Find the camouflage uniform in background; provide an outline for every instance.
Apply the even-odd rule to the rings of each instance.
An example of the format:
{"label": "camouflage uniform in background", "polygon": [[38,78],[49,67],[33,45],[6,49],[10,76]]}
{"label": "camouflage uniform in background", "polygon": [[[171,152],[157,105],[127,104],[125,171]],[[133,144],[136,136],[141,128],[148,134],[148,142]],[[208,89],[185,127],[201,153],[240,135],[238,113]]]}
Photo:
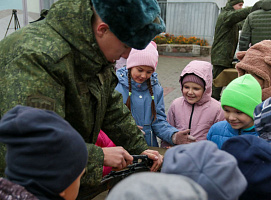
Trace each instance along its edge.
{"label": "camouflage uniform in background", "polygon": [[[245,19],[250,12],[251,7],[245,8],[239,10],[235,10],[228,2],[224,8],[223,7],[219,16],[216,23],[214,39],[211,52],[211,62],[213,66],[213,80],[226,68],[232,67],[232,62],[236,49],[238,43],[238,39],[240,26],[238,23]],[[218,100],[220,99],[221,87],[216,87],[215,88],[213,84],[212,91],[212,97]]]}
{"label": "camouflage uniform in background", "polygon": [[[0,116],[18,104],[51,110],[53,110],[68,121],[82,136],[86,142],[89,154],[87,170],[82,180],[82,187],[98,184],[101,180],[103,167],[104,157],[102,149],[94,145],[96,141],[100,129],[106,132],[116,145],[122,146],[132,154],[139,154],[148,148],[144,138],[141,132],[137,127],[133,118],[126,106],[123,104],[122,95],[114,90],[117,83],[117,78],[114,71],[114,66],[108,62],[99,48],[92,30],[91,19],[93,14],[89,0],[79,0],[67,1],[63,0],[54,4],[46,17],[46,19],[32,24],[15,32],[1,41],[0,46]],[[3,152],[1,152],[2,158],[1,158],[2,167],[4,162]]]}
{"label": "camouflage uniform in background", "polygon": [[263,40],[270,40],[271,38],[271,0],[264,0],[260,2],[259,1],[261,8],[260,6],[261,9],[253,12],[249,14],[245,21],[241,34],[239,44],[239,50],[242,51],[247,51],[251,43],[251,46]]}

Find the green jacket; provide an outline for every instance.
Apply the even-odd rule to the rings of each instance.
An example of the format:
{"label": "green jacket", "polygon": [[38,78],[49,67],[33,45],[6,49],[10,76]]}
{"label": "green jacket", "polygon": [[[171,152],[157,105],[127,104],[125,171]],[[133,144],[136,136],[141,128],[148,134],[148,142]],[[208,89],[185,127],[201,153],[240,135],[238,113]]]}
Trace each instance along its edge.
{"label": "green jacket", "polygon": [[239,31],[239,25],[238,23],[245,19],[250,12],[251,8],[252,7],[245,8],[238,10],[234,10],[234,9],[228,2],[225,7],[222,10],[217,20],[215,30],[214,41],[212,46],[211,55],[211,63],[214,65],[218,65],[226,67],[231,67],[233,58],[235,53],[238,41]]}
{"label": "green jacket", "polygon": [[261,9],[253,12],[249,14],[244,23],[240,38],[239,45],[239,50],[242,51],[246,51],[249,47],[251,43],[251,46],[263,40],[270,40],[271,38],[271,0],[263,0],[261,5]]}
{"label": "green jacket", "polygon": [[[116,145],[122,146],[132,154],[139,154],[148,148],[143,135],[137,127],[133,118],[126,106],[123,104],[122,95],[114,90],[117,83],[117,79],[112,64],[108,62],[99,48],[92,30],[91,19],[93,14],[89,0],[60,0],[52,6],[45,20],[40,21],[27,26],[15,32],[1,41],[0,46],[0,116],[18,104],[53,110],[68,121],[82,136],[86,142],[89,153],[87,172],[82,181],[83,184],[94,185],[98,184],[101,180],[104,155],[102,149],[94,145],[96,141],[100,128],[109,136]],[[1,164],[4,162],[2,157]],[[3,157],[4,153],[0,153]]]}

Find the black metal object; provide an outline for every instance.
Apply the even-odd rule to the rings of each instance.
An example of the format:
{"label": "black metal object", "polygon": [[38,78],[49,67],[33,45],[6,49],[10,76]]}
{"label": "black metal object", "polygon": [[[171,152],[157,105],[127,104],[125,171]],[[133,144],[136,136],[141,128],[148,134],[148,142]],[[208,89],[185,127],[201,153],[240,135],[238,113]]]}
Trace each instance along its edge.
{"label": "black metal object", "polygon": [[112,189],[116,184],[125,178],[134,173],[136,173],[146,171],[150,171],[150,167],[152,166],[153,162],[151,159],[149,159],[147,155],[133,155],[134,161],[133,159],[133,163],[123,170],[119,171],[113,171],[108,174],[109,175],[104,176],[101,182],[101,184],[95,187],[91,188],[80,188],[80,195],[77,199],[83,200],[92,199],[104,191]]}
{"label": "black metal object", "polygon": [[15,31],[20,28],[20,25],[17,14],[17,10],[13,9],[12,11],[12,15],[6,31],[5,36],[5,38],[7,34],[9,29],[10,29],[10,25],[13,18],[14,18],[14,27]]}

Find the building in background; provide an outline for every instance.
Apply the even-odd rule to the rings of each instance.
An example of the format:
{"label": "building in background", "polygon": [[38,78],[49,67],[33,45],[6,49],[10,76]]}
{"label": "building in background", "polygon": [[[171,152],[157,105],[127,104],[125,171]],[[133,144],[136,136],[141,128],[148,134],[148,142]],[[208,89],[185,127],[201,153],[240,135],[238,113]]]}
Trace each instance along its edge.
{"label": "building in background", "polygon": [[8,35],[15,31],[15,24],[13,12],[13,9],[17,10],[17,15],[20,26],[21,27],[26,26],[30,22],[35,20],[39,18],[40,16],[40,11],[43,9],[49,9],[53,3],[57,1],[58,0],[4,0],[0,0],[0,40],[2,40],[5,36],[7,32],[7,36]]}
{"label": "building in background", "polygon": [[195,37],[207,40],[210,45],[213,43],[213,39],[214,35],[216,21],[220,11],[220,9],[226,5],[227,0],[169,0],[165,1],[159,0],[159,4],[161,8],[162,17],[166,23],[166,32],[172,34],[176,36],[183,35],[184,37],[188,37],[195,36]]}

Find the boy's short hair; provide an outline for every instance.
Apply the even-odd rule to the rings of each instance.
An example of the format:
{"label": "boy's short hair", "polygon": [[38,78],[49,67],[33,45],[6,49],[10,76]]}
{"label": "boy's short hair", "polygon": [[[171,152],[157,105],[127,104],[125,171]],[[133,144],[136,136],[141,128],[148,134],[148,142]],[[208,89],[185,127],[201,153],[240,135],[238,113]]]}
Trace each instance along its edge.
{"label": "boy's short hair", "polygon": [[136,49],[144,49],[156,35],[160,33],[165,31],[165,25],[163,20],[160,16],[161,11],[157,1],[155,0],[96,0],[92,0],[93,5],[97,13],[102,20],[109,25],[110,30],[113,32],[118,39],[130,47]]}
{"label": "boy's short hair", "polygon": [[27,190],[35,195],[40,194],[49,194],[52,200],[54,196],[57,196],[72,184],[79,176],[87,165],[88,152],[84,140],[76,130],[72,128],[70,124],[61,117],[52,111],[38,109],[25,106],[16,106],[5,114],[0,121],[0,141],[7,145],[6,164],[5,174],[9,180],[25,187]]}
{"label": "boy's short hair", "polygon": [[262,94],[261,87],[257,80],[251,75],[250,74],[246,74],[242,76],[237,78],[230,82],[228,86],[223,90],[221,98],[221,105],[224,110],[224,106],[229,106],[241,111],[249,116],[253,119],[253,115],[255,107],[260,103],[261,103]]}

